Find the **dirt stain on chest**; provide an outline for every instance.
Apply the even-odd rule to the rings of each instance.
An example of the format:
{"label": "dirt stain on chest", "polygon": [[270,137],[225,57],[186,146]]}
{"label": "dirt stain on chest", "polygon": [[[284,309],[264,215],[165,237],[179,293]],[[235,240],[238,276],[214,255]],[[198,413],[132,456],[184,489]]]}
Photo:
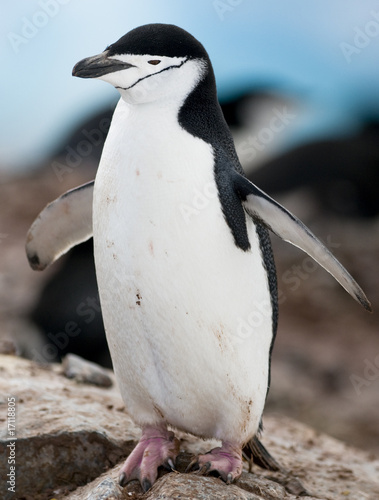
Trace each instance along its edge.
{"label": "dirt stain on chest", "polygon": [[150,255],[151,254],[154,258],[154,246],[152,241],[150,239],[148,246]]}

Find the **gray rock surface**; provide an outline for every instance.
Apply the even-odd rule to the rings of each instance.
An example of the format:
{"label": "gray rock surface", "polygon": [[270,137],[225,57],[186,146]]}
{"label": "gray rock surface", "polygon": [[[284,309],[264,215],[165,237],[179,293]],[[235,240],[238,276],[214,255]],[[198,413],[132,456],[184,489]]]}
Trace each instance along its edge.
{"label": "gray rock surface", "polygon": [[[295,421],[279,416],[265,418],[264,444],[289,474],[267,472],[254,466],[252,474],[245,471],[236,483],[228,486],[217,478],[183,473],[191,458],[191,454],[208,450],[217,443],[203,441],[187,435],[179,435],[182,440],[182,452],[178,459],[176,472],[161,472],[159,479],[150,491],[144,495],[135,480],[122,489],[116,480],[123,461],[138,439],[140,432],[127,415],[112,373],[107,374],[115,383],[110,389],[77,383],[63,376],[61,365],[42,367],[34,362],[12,356],[0,355],[0,419],[1,423],[0,452],[5,459],[0,462],[1,478],[9,472],[9,443],[15,440],[16,470],[16,494],[9,492],[3,482],[0,498],[11,499],[20,498],[37,500],[54,499],[59,500],[152,499],[248,499],[255,500],[296,499],[297,480],[301,482],[311,495],[303,498],[334,500],[344,499],[359,500],[377,500],[379,496],[379,460],[365,452],[350,447]],[[7,410],[8,398],[16,398],[16,435],[10,437],[7,426]]]}
{"label": "gray rock surface", "polygon": [[[61,488],[71,489],[78,485],[87,483],[115,464],[130,452],[139,436],[139,429],[133,425],[127,415],[116,388],[110,389],[102,389],[89,385],[79,384],[63,376],[60,365],[39,366],[35,363],[11,356],[0,356],[1,392],[0,416],[5,419],[6,415],[7,397],[16,397],[16,436],[17,496],[29,495],[33,498],[52,498],[51,491]],[[2,422],[0,452],[1,456],[7,456],[4,447],[11,437],[7,433],[6,422]],[[7,464],[0,462],[1,478],[7,468]]]}
{"label": "gray rock surface", "polygon": [[95,385],[101,387],[108,387],[112,386],[113,382],[105,369],[95,363],[86,360],[74,354],[67,354],[62,361],[63,372],[66,377],[74,379],[76,382],[81,383]]}

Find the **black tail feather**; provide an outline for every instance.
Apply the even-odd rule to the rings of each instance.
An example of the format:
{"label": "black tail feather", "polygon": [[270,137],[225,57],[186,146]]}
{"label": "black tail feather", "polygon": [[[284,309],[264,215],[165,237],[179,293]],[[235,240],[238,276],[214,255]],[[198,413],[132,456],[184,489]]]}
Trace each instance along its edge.
{"label": "black tail feather", "polygon": [[260,441],[257,436],[254,436],[245,446],[243,449],[243,453],[246,458],[250,461],[250,465],[252,462],[260,467],[272,471],[281,471],[282,467],[278,463],[270,454],[263,445]]}

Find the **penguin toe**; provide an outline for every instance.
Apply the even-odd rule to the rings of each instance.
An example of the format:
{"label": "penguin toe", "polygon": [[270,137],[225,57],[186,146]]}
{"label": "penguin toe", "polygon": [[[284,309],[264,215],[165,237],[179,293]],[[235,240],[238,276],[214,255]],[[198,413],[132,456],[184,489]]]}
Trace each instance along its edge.
{"label": "penguin toe", "polygon": [[175,461],[180,448],[178,439],[175,438],[174,433],[165,429],[152,427],[145,429],[140,441],[126,460],[120,471],[119,484],[123,487],[129,482],[135,479],[139,481],[144,492],[148,491],[155,482],[158,476],[158,468],[162,466],[169,470],[175,470]]}
{"label": "penguin toe", "polygon": [[207,475],[211,473],[217,474],[229,485],[242,474],[242,451],[240,446],[228,443],[224,443],[222,447],[216,448],[207,453],[194,458],[188,466],[185,472],[193,472],[200,475]]}

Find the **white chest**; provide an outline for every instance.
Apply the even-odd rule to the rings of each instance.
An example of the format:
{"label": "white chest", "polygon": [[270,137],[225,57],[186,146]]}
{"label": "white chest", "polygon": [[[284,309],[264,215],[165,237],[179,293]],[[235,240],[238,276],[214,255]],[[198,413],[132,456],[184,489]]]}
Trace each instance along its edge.
{"label": "white chest", "polygon": [[[223,215],[214,179],[212,147],[201,140],[190,135],[178,125],[175,115],[152,113],[149,108],[130,109],[121,101],[115,114],[96,179],[94,198],[94,235],[96,268],[106,330],[115,370],[123,396],[133,417],[143,423],[149,420],[151,412],[162,415],[173,425],[200,435],[224,435],[237,427],[249,435],[258,424],[267,388],[268,352],[271,340],[271,309],[266,274],[263,268],[254,224],[247,222],[252,250],[246,253],[236,247]],[[247,335],[245,326],[256,308],[261,316],[258,326]],[[215,407],[224,417],[227,412],[231,423],[214,430]],[[195,406],[201,408],[201,418],[189,410]],[[185,373],[191,373],[191,384],[187,383]]]}

